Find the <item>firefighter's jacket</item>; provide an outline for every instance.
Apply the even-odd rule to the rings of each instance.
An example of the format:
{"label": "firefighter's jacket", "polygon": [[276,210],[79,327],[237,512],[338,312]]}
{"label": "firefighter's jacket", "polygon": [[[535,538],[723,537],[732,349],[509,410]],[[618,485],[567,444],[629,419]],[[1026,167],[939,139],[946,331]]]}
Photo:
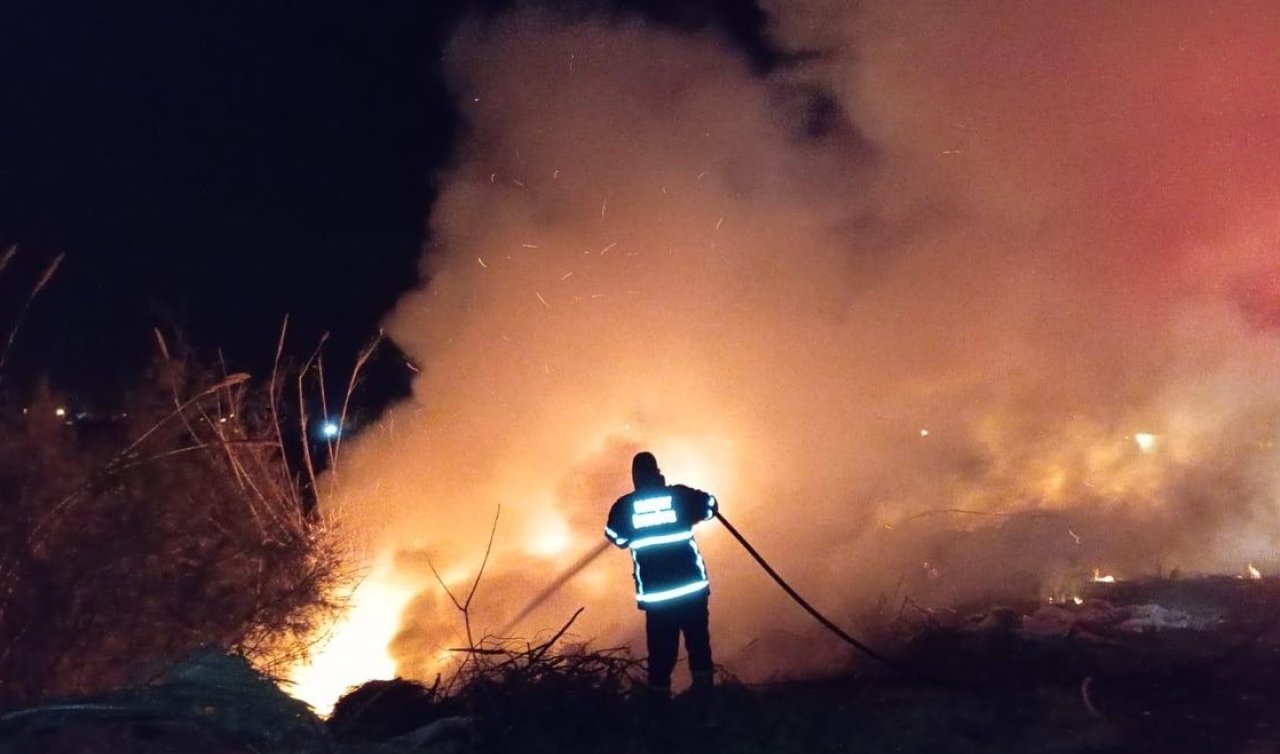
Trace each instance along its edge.
{"label": "firefighter's jacket", "polygon": [[693,525],[713,518],[717,509],[717,500],[708,493],[682,485],[672,485],[638,490],[618,499],[611,508],[605,530],[606,537],[618,547],[629,549],[632,554],[637,603],[641,609],[647,609],[685,597],[709,592],[707,572],[692,531]]}

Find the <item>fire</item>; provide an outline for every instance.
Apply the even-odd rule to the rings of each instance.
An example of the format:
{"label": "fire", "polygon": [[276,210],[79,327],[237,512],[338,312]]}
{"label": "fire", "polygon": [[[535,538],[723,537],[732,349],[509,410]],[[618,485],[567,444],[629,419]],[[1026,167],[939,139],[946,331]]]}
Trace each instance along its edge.
{"label": "fire", "polygon": [[[530,554],[547,557],[563,554],[572,543],[571,531],[563,516],[551,513],[547,513],[536,520],[527,533],[525,550]],[[549,504],[545,507],[550,508]]]}
{"label": "fire", "polygon": [[1096,583],[1115,583],[1116,579],[1112,574],[1102,574],[1100,569],[1094,568],[1092,581]]}
{"label": "fire", "polygon": [[1249,578],[1254,579],[1261,579],[1262,575],[1261,571],[1255,567],[1252,563],[1249,563],[1247,567],[1247,571]]}
{"label": "fire", "polygon": [[383,561],[376,565],[368,575],[353,588],[348,598],[348,610],[338,619],[313,655],[310,662],[293,666],[286,675],[290,693],[295,697],[309,704],[321,715],[327,715],[340,696],[353,686],[374,679],[390,679],[396,677],[396,665],[386,649],[399,628],[401,613],[414,593],[413,589],[393,581],[389,562]]}
{"label": "fire", "polygon": [[735,489],[733,482],[738,473],[733,461],[734,449],[729,437],[722,435],[710,436],[664,438],[653,443],[651,449],[656,453],[663,471],[669,481],[674,481],[707,490],[723,498],[733,496]]}

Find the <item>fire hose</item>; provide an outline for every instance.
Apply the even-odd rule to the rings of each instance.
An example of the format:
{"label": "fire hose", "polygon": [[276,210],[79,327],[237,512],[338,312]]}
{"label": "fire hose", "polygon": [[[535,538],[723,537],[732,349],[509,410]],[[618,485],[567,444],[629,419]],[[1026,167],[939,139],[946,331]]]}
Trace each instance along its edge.
{"label": "fire hose", "polygon": [[[738,530],[717,510],[715,517],[743,547],[771,578],[782,588],[784,592],[828,630],[844,641],[874,660],[903,675],[914,675],[845,631],[817,610],[783,579]],[[530,601],[526,607],[503,627],[498,635],[506,635],[547,599],[609,548],[610,542],[604,541],[584,555]]]}
{"label": "fire hose", "polygon": [[906,670],[845,631],[817,610],[781,577],[738,530],[718,511],[714,515],[720,522],[774,581],[799,605],[804,609],[824,627],[850,645],[889,668],[903,675],[913,675]]}

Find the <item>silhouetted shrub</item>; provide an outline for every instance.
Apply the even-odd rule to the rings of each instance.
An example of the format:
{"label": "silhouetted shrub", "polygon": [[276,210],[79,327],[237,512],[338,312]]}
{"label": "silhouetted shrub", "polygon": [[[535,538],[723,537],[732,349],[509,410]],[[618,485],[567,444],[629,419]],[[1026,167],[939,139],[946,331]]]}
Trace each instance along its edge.
{"label": "silhouetted shrub", "polygon": [[332,537],[320,522],[307,519],[298,481],[290,472],[269,388],[255,386],[244,374],[216,374],[166,356],[146,381],[127,397],[115,419],[88,430],[68,421],[46,390],[30,398],[25,407],[0,406],[0,703],[28,702],[52,695],[81,693],[143,680],[195,649],[209,646],[240,653],[269,673],[301,658],[317,626],[331,616],[340,560]]}

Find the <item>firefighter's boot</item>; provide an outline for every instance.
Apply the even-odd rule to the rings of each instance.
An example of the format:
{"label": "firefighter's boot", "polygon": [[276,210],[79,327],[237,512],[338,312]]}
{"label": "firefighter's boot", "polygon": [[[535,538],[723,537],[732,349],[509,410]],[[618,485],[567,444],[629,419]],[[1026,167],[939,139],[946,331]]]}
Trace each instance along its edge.
{"label": "firefighter's boot", "polygon": [[716,725],[715,706],[714,671],[697,671],[692,674],[692,685],[690,689],[689,696],[695,723],[707,726],[712,726]]}

